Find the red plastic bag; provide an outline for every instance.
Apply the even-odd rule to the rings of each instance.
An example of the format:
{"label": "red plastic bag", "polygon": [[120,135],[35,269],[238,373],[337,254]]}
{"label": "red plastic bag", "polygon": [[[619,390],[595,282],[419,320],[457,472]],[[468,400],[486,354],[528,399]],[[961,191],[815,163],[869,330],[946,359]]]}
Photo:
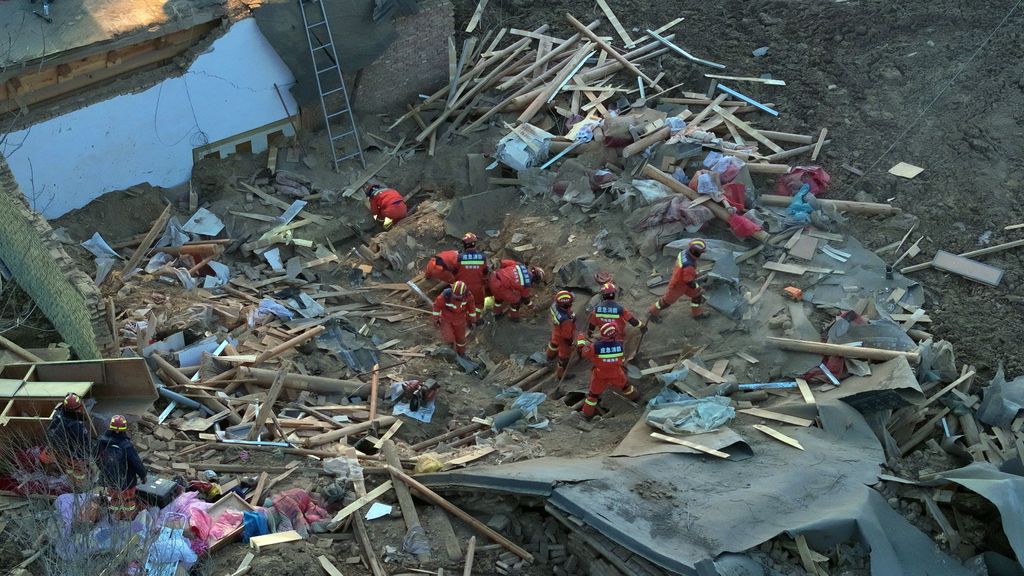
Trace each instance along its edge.
{"label": "red plastic bag", "polygon": [[741,183],[734,182],[723,185],[724,196],[727,202],[739,211],[741,212],[745,211],[745,206],[746,186]]}
{"label": "red plastic bag", "polygon": [[736,236],[742,239],[749,238],[762,229],[759,225],[755,223],[743,216],[738,214],[732,214],[729,218],[728,222],[731,229]]}
{"label": "red plastic bag", "polygon": [[788,173],[780,177],[777,181],[774,191],[777,195],[792,196],[805,184],[809,185],[811,194],[815,196],[821,196],[829,185],[831,177],[821,166],[798,166],[790,169]]}

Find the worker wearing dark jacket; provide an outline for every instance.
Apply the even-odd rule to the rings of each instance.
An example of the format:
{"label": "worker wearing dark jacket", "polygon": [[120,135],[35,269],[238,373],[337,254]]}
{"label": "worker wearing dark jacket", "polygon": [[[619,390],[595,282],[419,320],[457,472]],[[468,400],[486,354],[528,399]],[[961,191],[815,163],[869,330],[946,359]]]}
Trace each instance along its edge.
{"label": "worker wearing dark jacket", "polygon": [[133,444],[127,434],[127,421],[124,416],[116,415],[111,418],[108,431],[103,434],[98,443],[97,452],[101,481],[107,487],[110,500],[110,511],[116,520],[130,520],[134,518],[137,510],[136,487],[139,482],[146,483],[147,472]]}
{"label": "worker wearing dark jacket", "polygon": [[55,466],[67,476],[72,485],[84,485],[88,477],[88,461],[92,448],[92,439],[89,428],[85,420],[86,416],[82,400],[77,394],[69,393],[55,411],[46,432],[47,446],[40,457],[43,464],[49,466]]}

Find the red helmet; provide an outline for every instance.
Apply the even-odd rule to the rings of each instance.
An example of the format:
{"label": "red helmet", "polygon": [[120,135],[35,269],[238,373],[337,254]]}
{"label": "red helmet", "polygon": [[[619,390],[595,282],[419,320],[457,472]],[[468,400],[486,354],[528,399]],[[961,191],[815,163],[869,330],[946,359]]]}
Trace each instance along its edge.
{"label": "red helmet", "polygon": [[606,340],[611,340],[615,339],[618,335],[618,328],[614,323],[606,323],[600,327],[599,333],[602,338]]}
{"label": "red helmet", "polygon": [[372,197],[378,192],[384,189],[384,187],[378,184],[370,184],[366,186],[365,191],[367,197]]}
{"label": "red helmet", "polygon": [[556,293],[554,299],[556,303],[559,307],[567,308],[571,307],[574,301],[574,295],[570,291],[563,290]]}
{"label": "red helmet", "polygon": [[694,256],[697,257],[701,256],[706,250],[707,246],[705,241],[701,239],[694,239],[689,242],[688,247],[689,252]]}
{"label": "red helmet", "polygon": [[612,282],[607,282],[602,284],[600,288],[600,292],[604,299],[612,299],[616,297],[617,293],[617,288]]}
{"label": "red helmet", "polygon": [[116,415],[111,418],[109,425],[109,430],[117,432],[123,432],[127,431],[128,425],[127,419],[121,415]]}
{"label": "red helmet", "polygon": [[613,275],[605,271],[600,271],[595,273],[593,278],[596,284],[600,286],[613,281]]}
{"label": "red helmet", "polygon": [[63,401],[63,405],[64,409],[73,411],[82,409],[82,401],[78,394],[72,393],[68,393],[65,397]]}
{"label": "red helmet", "polygon": [[453,297],[458,300],[461,300],[465,298],[467,291],[467,284],[463,281],[459,280],[451,285],[451,292]]}
{"label": "red helmet", "polygon": [[466,232],[462,238],[462,242],[464,247],[468,247],[475,246],[478,240],[478,238],[475,234],[471,232]]}

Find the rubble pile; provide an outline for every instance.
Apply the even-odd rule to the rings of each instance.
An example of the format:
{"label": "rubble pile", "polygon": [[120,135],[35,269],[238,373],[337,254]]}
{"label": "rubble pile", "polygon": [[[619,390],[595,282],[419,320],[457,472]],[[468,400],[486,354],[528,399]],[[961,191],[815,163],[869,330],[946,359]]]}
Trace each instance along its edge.
{"label": "rubble pile", "polygon": [[[147,362],[155,405],[130,415],[133,439],[150,473],[174,486],[165,499],[148,499],[130,534],[165,541],[124,551],[117,566],[159,575],[225,556],[241,539],[253,550],[225,569],[238,575],[253,570],[278,546],[300,546],[327,574],[452,571],[509,574],[714,574],[728,562],[786,573],[826,574],[849,569],[889,574],[912,573],[909,556],[953,574],[1024,555],[1024,540],[1015,526],[1024,453],[1024,380],[999,374],[984,388],[975,368],[954,357],[954,344],[930,335],[924,287],[906,274],[932,266],[971,278],[980,273],[962,261],[1021,245],[1010,241],[967,255],[942,254],[925,263],[909,229],[902,242],[872,250],[844,232],[846,218],[885,218],[900,212],[889,204],[828,200],[830,175],[817,161],[829,134],[796,134],[766,128],[786,107],[758,101],[735,87],[747,83],[783,88],[781,79],[708,74],[709,90],[691,93],[651,70],[658,56],[678,57],[716,72],[723,66],[694,56],[676,43],[678,19],[615,48],[599,27],[567,16],[572,36],[506,29],[464,42],[449,84],[426,97],[389,127],[407,134],[340,193],[275,163],[234,181],[239,206],[168,206],[144,235],[109,244],[99,231],[82,246],[96,257],[96,282],[112,298],[121,357]],[[646,308],[664,294],[677,256],[698,236],[707,244],[696,270],[712,318],[669,316],[661,323],[627,338],[628,376],[643,396],[638,403],[609,390],[594,421],[578,416],[588,385],[557,377],[543,354],[510,353],[493,334],[512,325],[487,313],[465,358],[438,344],[430,322],[434,297],[447,286],[417,271],[468,228],[471,221],[493,259],[523,260],[554,271],[515,339],[540,352],[547,344],[547,306],[558,289],[595,294],[594,273],[614,268],[628,304]],[[623,478],[649,473],[651,458],[666,456],[734,479],[754,464],[786,468],[786,456],[810,455],[827,468],[863,463],[876,469],[874,488],[895,511],[882,531],[845,510],[814,510],[847,528],[823,527],[800,516],[804,494],[830,491],[800,481],[763,489],[762,501],[796,502],[733,543],[702,537],[702,523],[716,520],[668,477],[637,482],[629,494],[669,514],[700,510],[688,525],[645,536],[625,525],[611,535],[585,506],[573,510],[519,468],[544,455],[545,438],[565,451],[589,442]],[[409,216],[384,230],[345,223],[345,215],[364,210],[353,199],[394,156],[444,155],[447,138],[471,137],[493,125],[504,133],[484,162],[470,163],[471,193],[448,200],[427,184],[404,193],[406,203],[422,193]],[[117,524],[98,513],[101,492],[96,485],[38,483],[62,474],[8,453],[3,510],[30,540],[24,565],[71,554],[31,527],[24,494],[43,494],[47,506],[67,507],[61,529],[82,535],[93,554],[118,549],[104,534]],[[12,405],[50,364],[23,357],[0,375],[19,384],[0,396]],[[513,199],[517,212],[488,224],[477,211],[500,196]],[[116,399],[84,390],[96,427],[117,408]],[[992,552],[994,527],[967,518],[999,510],[1008,547]],[[55,380],[32,396],[50,407],[73,381]],[[16,438],[26,449],[46,443],[39,425]],[[517,481],[523,491],[481,483],[474,472]],[[514,506],[490,494],[482,504],[463,492],[516,493]],[[549,469],[550,485],[576,486],[594,478],[564,479]],[[116,390],[113,358],[99,365]]]}

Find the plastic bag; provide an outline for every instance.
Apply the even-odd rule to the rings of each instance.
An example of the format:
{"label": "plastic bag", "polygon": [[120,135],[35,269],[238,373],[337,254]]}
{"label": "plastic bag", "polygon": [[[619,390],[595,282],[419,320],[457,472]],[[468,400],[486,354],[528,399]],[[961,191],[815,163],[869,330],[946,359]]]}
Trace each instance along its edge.
{"label": "plastic bag", "polygon": [[416,525],[411,528],[407,533],[404,539],[402,548],[406,553],[418,556],[430,553],[430,545],[425,532],[422,526]]}
{"label": "plastic bag", "polygon": [[428,455],[422,455],[417,461],[414,470],[414,474],[421,474],[439,471],[443,467],[443,463],[435,457]]}
{"label": "plastic bag", "polygon": [[682,401],[662,404],[648,412],[646,419],[649,425],[670,433],[705,433],[716,429],[724,425],[735,417],[735,410],[730,406],[731,400],[725,397],[714,396],[706,398]]}
{"label": "plastic bag", "polygon": [[724,184],[732,182],[738,175],[745,164],[742,160],[734,156],[724,156],[713,165],[712,171],[720,175],[719,181]]}
{"label": "plastic bag", "polygon": [[183,530],[179,528],[163,527],[154,543],[150,546],[146,564],[147,574],[153,576],[173,575],[179,562],[183,564],[186,569],[191,566],[199,559],[183,534]]}
{"label": "plastic bag", "polygon": [[220,540],[243,524],[243,512],[232,510],[226,510],[218,516],[213,523],[209,532],[209,536],[211,540]]}
{"label": "plastic bag", "polygon": [[811,224],[811,219],[810,214],[815,210],[814,206],[810,203],[810,198],[806,198],[810,193],[810,186],[805,184],[800,189],[793,197],[787,209],[791,220],[799,224]]}
{"label": "plastic bag", "polygon": [[536,418],[538,406],[546,400],[547,394],[540,392],[524,392],[511,404],[511,408],[516,409],[520,409],[527,414],[527,417]]}
{"label": "plastic bag", "polygon": [[243,514],[243,542],[248,544],[251,537],[255,536],[264,535],[270,533],[268,522],[264,511],[245,511]]}
{"label": "plastic bag", "polygon": [[821,196],[828,187],[831,179],[829,174],[819,166],[798,166],[790,169],[788,173],[778,178],[774,191],[779,195],[790,196],[801,189],[803,185],[807,185],[811,194],[815,196]]}
{"label": "plastic bag", "polygon": [[[692,400],[693,396],[677,391],[667,386],[660,391],[658,395],[650,399],[647,404],[648,408],[653,408],[657,406]],[[664,374],[657,375],[659,379],[668,380],[665,384],[685,379],[689,373],[689,369],[684,367],[682,369]]]}

